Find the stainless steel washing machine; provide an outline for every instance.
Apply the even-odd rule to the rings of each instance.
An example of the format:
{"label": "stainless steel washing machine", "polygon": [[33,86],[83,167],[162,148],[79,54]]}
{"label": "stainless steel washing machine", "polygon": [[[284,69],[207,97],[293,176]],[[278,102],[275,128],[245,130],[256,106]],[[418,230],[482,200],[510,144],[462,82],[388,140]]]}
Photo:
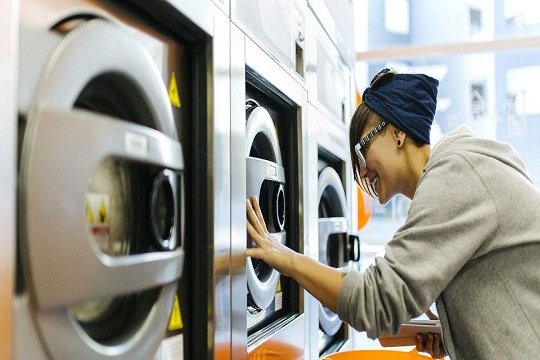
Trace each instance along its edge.
{"label": "stainless steel washing machine", "polygon": [[[310,242],[309,255],[325,264],[347,271],[358,261],[359,251],[359,238],[351,234],[352,223],[354,216],[353,207],[355,203],[352,196],[353,184],[348,145],[348,127],[352,106],[352,72],[336,47],[313,13],[308,13],[306,17],[306,45],[308,56],[306,77],[309,91],[308,117],[310,125],[308,132],[308,152],[307,156],[310,200],[308,214],[310,214],[310,239],[317,238],[318,242]],[[319,358],[327,354],[352,348],[351,334],[353,329],[340,320],[337,315],[306,294],[311,301],[309,305],[309,350],[310,358]]]}
{"label": "stainless steel washing machine", "polygon": [[[16,287],[14,302],[14,359],[152,359],[160,347],[176,307],[180,277],[186,274],[185,253],[190,247],[187,238],[195,233],[205,245],[212,241],[212,227],[206,224],[207,219],[213,219],[212,203],[205,195],[212,192],[209,184],[195,185],[201,177],[207,178],[213,165],[206,151],[192,152],[207,135],[203,130],[209,128],[209,52],[212,18],[189,3],[151,3],[132,1],[122,3],[86,1],[22,1],[20,5],[19,82],[19,154],[18,233]],[[185,324],[197,329],[191,316],[186,316]],[[201,158],[208,159],[194,165]]]}
{"label": "stainless steel washing machine", "polygon": [[305,172],[303,157],[305,144],[302,135],[306,128],[305,115],[307,99],[304,77],[303,9],[301,3],[287,1],[231,1],[231,201],[232,317],[231,358],[258,358],[271,355],[295,359],[304,358],[305,324],[303,292],[293,280],[283,276],[263,262],[244,257],[246,247],[255,245],[247,238],[245,222],[245,198],[258,195],[263,215],[270,231],[277,240],[300,252],[304,251],[305,222],[303,217]]}
{"label": "stainless steel washing machine", "polygon": [[[310,242],[309,252],[310,256],[327,265],[347,271],[355,267],[359,259],[360,243],[358,237],[351,232],[351,192],[346,190],[351,184],[349,167],[346,131],[341,125],[329,120],[311,104],[307,107],[310,121],[310,139],[308,159],[309,163],[310,187],[311,200],[309,204],[310,224],[317,224],[310,227],[310,238],[319,240]],[[351,349],[352,345],[351,340],[352,328],[341,321],[337,315],[306,293],[311,300],[309,304],[309,324],[308,329],[310,340],[309,348],[310,358],[319,358],[330,353]]]}

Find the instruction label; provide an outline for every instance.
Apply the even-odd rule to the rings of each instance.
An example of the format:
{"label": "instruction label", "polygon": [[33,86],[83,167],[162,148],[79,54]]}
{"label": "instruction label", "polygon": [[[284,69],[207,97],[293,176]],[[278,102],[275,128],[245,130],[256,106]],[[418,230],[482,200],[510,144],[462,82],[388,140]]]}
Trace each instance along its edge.
{"label": "instruction label", "polygon": [[124,139],[125,151],[129,154],[140,156],[147,156],[149,149],[149,140],[146,136],[139,134],[131,132],[126,132],[124,135]]}

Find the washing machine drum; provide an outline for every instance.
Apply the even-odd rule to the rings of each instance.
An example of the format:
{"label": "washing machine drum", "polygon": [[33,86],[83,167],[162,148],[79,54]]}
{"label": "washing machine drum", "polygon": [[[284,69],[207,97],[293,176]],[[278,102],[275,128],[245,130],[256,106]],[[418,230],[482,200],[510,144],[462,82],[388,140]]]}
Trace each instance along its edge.
{"label": "washing machine drum", "polygon": [[[24,272],[34,304],[34,317],[41,336],[53,359],[85,359],[150,358],[157,348],[166,328],[183,262],[182,225],[182,184],[183,158],[167,93],[158,69],[147,52],[127,32],[103,20],[96,19],[81,24],[62,36],[48,33],[51,55],[37,85],[28,114],[21,153],[20,195],[21,252]],[[21,36],[22,53],[34,51],[27,46],[28,35],[23,29]]]}
{"label": "washing machine drum", "polygon": [[[347,208],[345,193],[339,176],[333,168],[327,167],[319,174],[318,189],[319,204],[318,208],[319,216],[318,222],[319,242],[319,261],[327,265],[334,267],[341,267],[341,261],[344,250],[343,245],[347,236],[348,227],[346,218]],[[322,330],[328,335],[332,336],[338,331],[342,323],[337,315],[319,303],[319,323]]]}
{"label": "washing machine drum", "polygon": [[[269,231],[275,239],[285,245],[286,240],[285,221],[285,174],[275,126],[268,111],[252,100],[247,100],[246,105],[246,146],[247,198],[257,196],[265,222]],[[261,260],[247,258],[247,281],[249,289],[249,301],[251,306],[260,309],[265,309],[271,304],[274,298],[279,280],[280,274]],[[257,246],[248,238],[248,247]]]}

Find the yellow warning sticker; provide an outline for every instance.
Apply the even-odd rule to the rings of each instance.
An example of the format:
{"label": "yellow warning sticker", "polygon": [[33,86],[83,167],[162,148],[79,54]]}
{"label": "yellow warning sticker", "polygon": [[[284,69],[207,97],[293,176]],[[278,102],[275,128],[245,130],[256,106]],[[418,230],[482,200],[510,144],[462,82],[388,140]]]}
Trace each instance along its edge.
{"label": "yellow warning sticker", "polygon": [[106,205],[104,200],[102,198],[102,200],[100,203],[99,208],[98,223],[103,224],[108,224],[107,206]]}
{"label": "yellow warning sticker", "polygon": [[168,93],[170,101],[172,105],[178,108],[182,107],[181,106],[180,98],[177,85],[175,74],[173,71],[172,73],[169,85],[169,91]]}
{"label": "yellow warning sticker", "polygon": [[87,199],[86,205],[86,209],[87,221],[88,224],[93,224],[94,222],[94,217],[92,209]]}
{"label": "yellow warning sticker", "polygon": [[109,224],[109,218],[110,198],[108,194],[98,193],[86,193],[86,218],[87,228],[102,251],[108,254],[111,250],[111,238],[109,232],[110,231]]}
{"label": "yellow warning sticker", "polygon": [[169,331],[178,330],[183,328],[183,324],[181,312],[178,297],[179,296],[175,295],[174,303],[169,323],[168,328]]}
{"label": "yellow warning sticker", "polygon": [[281,288],[281,282],[279,279],[277,286],[276,293],[278,293],[282,291]]}

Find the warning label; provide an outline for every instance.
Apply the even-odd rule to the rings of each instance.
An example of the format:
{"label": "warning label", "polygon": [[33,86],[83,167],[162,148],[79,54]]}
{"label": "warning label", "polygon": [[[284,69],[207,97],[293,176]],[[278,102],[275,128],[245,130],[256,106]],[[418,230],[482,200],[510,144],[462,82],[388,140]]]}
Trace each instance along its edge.
{"label": "warning label", "polygon": [[175,295],[174,303],[169,323],[168,328],[169,331],[178,330],[183,328],[183,323],[182,318],[179,301],[177,295]]}
{"label": "warning label", "polygon": [[172,105],[178,108],[182,107],[181,106],[180,98],[177,85],[175,74],[176,73],[172,72],[170,81],[169,86],[169,91],[168,93],[170,101]]}
{"label": "warning label", "polygon": [[86,198],[86,221],[89,232],[94,235],[95,240],[103,252],[108,253],[109,251],[109,217],[110,199],[108,194],[87,193]]}
{"label": "warning label", "polygon": [[283,295],[281,287],[281,282],[279,279],[278,284],[276,289],[275,300],[275,309],[276,311],[282,309],[283,305]]}

